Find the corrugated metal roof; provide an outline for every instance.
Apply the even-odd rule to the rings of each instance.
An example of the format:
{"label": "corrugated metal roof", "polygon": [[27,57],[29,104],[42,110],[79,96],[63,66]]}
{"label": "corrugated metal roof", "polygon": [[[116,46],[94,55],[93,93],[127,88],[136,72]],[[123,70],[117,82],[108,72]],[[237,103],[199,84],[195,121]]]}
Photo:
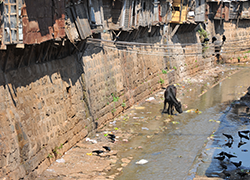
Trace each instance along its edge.
{"label": "corrugated metal roof", "polygon": [[22,8],[23,35],[23,43],[26,44],[34,44],[43,42],[55,38],[61,38],[65,36],[64,23],[65,16],[64,14],[65,10],[64,1],[60,0],[47,0],[39,1],[29,0],[25,0],[25,2]]}

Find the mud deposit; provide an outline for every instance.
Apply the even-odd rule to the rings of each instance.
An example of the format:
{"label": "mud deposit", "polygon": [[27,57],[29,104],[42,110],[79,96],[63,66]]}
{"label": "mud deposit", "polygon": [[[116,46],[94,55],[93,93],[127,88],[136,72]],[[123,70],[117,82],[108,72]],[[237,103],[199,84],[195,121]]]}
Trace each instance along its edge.
{"label": "mud deposit", "polygon": [[[218,147],[225,143],[225,138],[221,136],[220,130],[222,122],[221,117],[225,115],[224,111],[230,106],[233,101],[244,95],[246,90],[249,85],[249,80],[237,76],[238,73],[231,75],[239,69],[231,66],[219,66],[216,68],[205,71],[193,77],[183,79],[182,82],[176,83],[178,99],[182,102],[184,113],[171,116],[161,113],[163,106],[163,90],[159,91],[132,107],[97,131],[95,135],[88,140],[84,139],[63,155],[59,155],[54,163],[37,178],[38,180],[51,179],[132,179],[177,179],[207,177],[208,171],[206,171],[211,164],[209,160],[204,166],[201,165],[204,161],[201,154],[211,147],[203,148],[208,145],[206,138],[214,136],[218,130],[219,142],[215,141],[209,140],[211,146]],[[100,150],[105,151],[99,155],[95,153],[90,153],[95,150]],[[116,135],[113,143],[108,134]],[[145,164],[137,164],[142,159],[147,160]],[[111,147],[111,151],[104,150],[103,146]],[[224,127],[222,132],[228,132]],[[239,70],[245,72],[245,68]],[[239,128],[245,130],[245,126]],[[234,126],[239,126],[236,122]],[[238,143],[237,138],[234,143]],[[210,170],[213,174],[214,169]],[[216,155],[217,151],[212,153]],[[245,148],[246,144],[241,147]]]}

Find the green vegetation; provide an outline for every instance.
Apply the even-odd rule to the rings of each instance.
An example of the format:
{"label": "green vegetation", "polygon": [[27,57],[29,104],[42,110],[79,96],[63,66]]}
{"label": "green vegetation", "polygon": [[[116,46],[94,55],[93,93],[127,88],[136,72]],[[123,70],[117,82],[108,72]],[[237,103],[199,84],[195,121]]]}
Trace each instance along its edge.
{"label": "green vegetation", "polygon": [[173,69],[177,70],[177,67],[173,66]]}
{"label": "green vegetation", "polygon": [[163,69],[162,72],[163,74],[167,74],[167,71]]}
{"label": "green vegetation", "polygon": [[119,99],[119,97],[115,97],[115,95],[113,93],[111,94],[113,98],[113,102],[117,102]]}
{"label": "green vegetation", "polygon": [[123,103],[121,105],[124,109],[126,106],[125,100],[123,100]]}
{"label": "green vegetation", "polygon": [[162,86],[164,83],[164,79],[160,78],[159,82]]}
{"label": "green vegetation", "polygon": [[50,159],[54,157],[53,154],[49,153],[47,157],[48,158]]}
{"label": "green vegetation", "polygon": [[199,29],[197,31],[199,34],[200,38],[202,41],[202,43],[204,39],[209,37],[207,36],[209,35],[206,30],[205,31],[201,25],[200,25]]}

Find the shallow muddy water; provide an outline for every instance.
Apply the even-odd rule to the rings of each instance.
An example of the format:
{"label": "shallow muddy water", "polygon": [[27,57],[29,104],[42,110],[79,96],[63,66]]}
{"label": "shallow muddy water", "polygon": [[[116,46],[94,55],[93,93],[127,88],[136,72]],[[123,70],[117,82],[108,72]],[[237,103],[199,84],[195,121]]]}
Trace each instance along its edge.
{"label": "shallow muddy water", "polygon": [[[163,91],[159,92],[140,104],[132,108],[122,116],[116,118],[114,122],[109,125],[111,129],[115,127],[124,132],[136,135],[127,142],[125,141],[116,146],[120,158],[127,157],[133,157],[133,159],[115,179],[120,180],[134,179],[132,180],[167,179],[169,180],[174,179],[192,179],[198,171],[202,175],[215,170],[213,169],[208,172],[209,168],[213,167],[210,162],[203,166],[197,170],[198,162],[196,157],[202,152],[208,137],[217,130],[233,127],[230,132],[233,128],[236,134],[240,123],[244,128],[240,126],[240,129],[245,129],[249,125],[239,122],[234,122],[232,127],[227,125],[232,122],[222,121],[225,116],[225,112],[232,102],[245,94],[245,92],[250,85],[250,70],[246,68],[228,78],[211,89],[199,98],[197,98],[197,93],[191,93],[196,89],[195,85],[185,86],[180,83],[178,86],[178,91],[177,96],[182,103],[184,112],[193,108],[195,112],[186,112],[169,117],[167,114],[161,114],[163,106]],[[141,165],[135,163],[141,159],[147,159],[148,163]],[[210,146],[218,146],[223,142],[218,139],[217,144],[210,143]],[[224,140],[226,138],[218,136]],[[121,166],[118,162],[117,167]],[[115,172],[114,168],[111,173]]]}

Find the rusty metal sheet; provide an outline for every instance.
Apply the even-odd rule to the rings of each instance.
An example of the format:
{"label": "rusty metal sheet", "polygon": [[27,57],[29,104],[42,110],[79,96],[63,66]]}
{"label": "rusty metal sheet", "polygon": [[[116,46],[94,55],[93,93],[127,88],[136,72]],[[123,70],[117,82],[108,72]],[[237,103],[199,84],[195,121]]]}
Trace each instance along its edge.
{"label": "rusty metal sheet", "polygon": [[223,19],[225,16],[224,12],[224,8],[222,8],[223,6],[223,2],[221,2],[214,7],[217,7],[217,10],[216,8],[214,9],[213,9],[215,13],[214,19]]}
{"label": "rusty metal sheet", "polygon": [[88,9],[86,1],[85,3],[78,4],[74,4],[74,6],[67,7],[66,11],[67,13],[66,27],[67,29],[67,35],[70,40],[73,41],[81,39],[84,39],[91,35],[92,33],[88,19]]}
{"label": "rusty metal sheet", "polygon": [[225,8],[224,6],[225,14],[225,21],[229,21],[229,3],[225,3]]}
{"label": "rusty metal sheet", "polygon": [[58,0],[42,0],[38,1],[30,0],[25,0],[24,4],[22,8],[23,35],[23,43],[26,44],[35,44],[47,41],[51,39],[61,38],[65,36],[64,23],[65,16],[64,14],[65,8],[64,1]]}

